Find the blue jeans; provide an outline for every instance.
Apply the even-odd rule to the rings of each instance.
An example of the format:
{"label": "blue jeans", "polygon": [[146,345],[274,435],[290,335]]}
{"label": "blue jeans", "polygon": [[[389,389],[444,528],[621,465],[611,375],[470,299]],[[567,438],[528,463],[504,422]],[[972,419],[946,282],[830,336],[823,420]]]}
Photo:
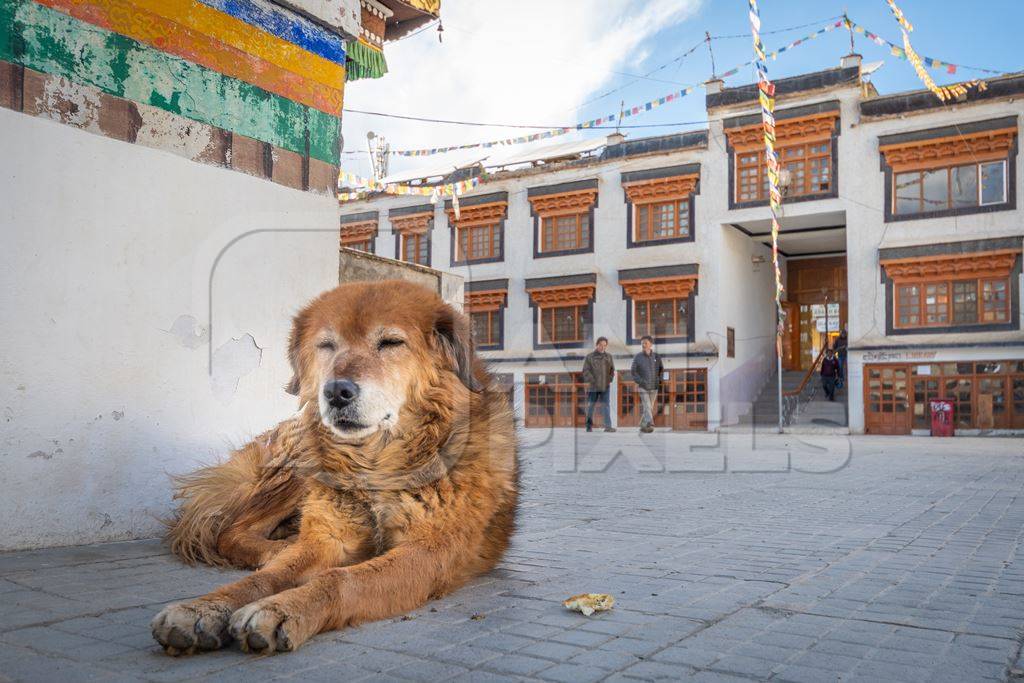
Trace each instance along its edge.
{"label": "blue jeans", "polygon": [[610,395],[610,389],[602,391],[598,391],[588,390],[587,395],[586,422],[587,427],[592,426],[593,422],[593,414],[595,405],[600,405],[605,428],[612,426],[609,401]]}

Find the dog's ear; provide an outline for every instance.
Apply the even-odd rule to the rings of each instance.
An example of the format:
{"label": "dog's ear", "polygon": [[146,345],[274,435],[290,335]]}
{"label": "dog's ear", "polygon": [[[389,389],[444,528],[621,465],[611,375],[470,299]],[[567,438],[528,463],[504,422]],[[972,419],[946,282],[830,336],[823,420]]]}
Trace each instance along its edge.
{"label": "dog's ear", "polygon": [[451,370],[457,375],[462,383],[473,392],[482,391],[483,387],[474,374],[474,354],[469,319],[447,304],[443,304],[438,307],[435,317],[433,334],[438,350],[447,361]]}
{"label": "dog's ear", "polygon": [[293,322],[289,340],[289,347],[288,356],[293,375],[285,387],[285,391],[290,394],[296,396],[300,394],[301,390],[301,379],[302,373],[301,362],[302,336],[305,325],[306,313],[305,309],[293,318]]}

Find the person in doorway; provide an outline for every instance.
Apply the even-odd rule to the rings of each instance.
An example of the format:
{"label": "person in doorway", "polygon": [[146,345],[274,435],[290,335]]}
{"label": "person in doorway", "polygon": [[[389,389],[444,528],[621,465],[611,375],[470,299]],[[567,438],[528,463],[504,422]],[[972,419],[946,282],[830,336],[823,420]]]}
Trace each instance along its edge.
{"label": "person in doorway", "polygon": [[640,426],[640,432],[645,433],[653,432],[654,426],[654,410],[657,403],[657,397],[664,369],[661,359],[653,350],[653,338],[645,334],[641,339],[641,352],[637,354],[632,363],[631,373],[640,395],[642,410]]}
{"label": "person in doorway", "polygon": [[841,378],[845,378],[847,366],[848,333],[845,324],[837,338],[835,344],[836,353],[839,370],[838,374]]}
{"label": "person in doorway", "polygon": [[616,430],[612,425],[610,410],[610,386],[614,378],[614,362],[611,355],[607,352],[608,340],[602,336],[597,339],[595,350],[588,354],[584,361],[582,373],[587,389],[586,432],[592,432],[594,407],[600,405],[605,432],[615,432]]}
{"label": "person in doorway", "polygon": [[825,350],[825,355],[821,362],[820,373],[822,384],[825,394],[829,401],[835,401],[836,381],[839,375],[839,362],[834,351],[831,347]]}

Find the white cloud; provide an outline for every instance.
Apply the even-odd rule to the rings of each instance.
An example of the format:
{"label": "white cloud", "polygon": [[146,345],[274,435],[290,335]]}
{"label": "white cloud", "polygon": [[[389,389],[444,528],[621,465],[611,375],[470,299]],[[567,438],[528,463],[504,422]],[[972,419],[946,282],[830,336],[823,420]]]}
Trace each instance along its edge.
{"label": "white cloud", "polygon": [[[445,0],[442,6],[445,42],[438,44],[436,29],[384,47],[390,71],[383,79],[356,81],[346,87],[345,106],[351,108],[460,120],[505,122],[547,126],[571,124],[581,117],[576,108],[616,78],[614,71],[636,73],[649,51],[644,45],[655,34],[696,14],[703,0],[518,0],[499,2],[492,0]],[[383,134],[395,149],[451,145],[525,134],[532,131],[444,125],[389,119],[349,113],[342,122],[346,150],[365,150],[367,130]],[[453,156],[391,160],[391,172],[418,166],[436,167]],[[365,156],[344,156],[342,166],[365,173],[369,172]],[[609,97],[608,113],[618,104]]]}

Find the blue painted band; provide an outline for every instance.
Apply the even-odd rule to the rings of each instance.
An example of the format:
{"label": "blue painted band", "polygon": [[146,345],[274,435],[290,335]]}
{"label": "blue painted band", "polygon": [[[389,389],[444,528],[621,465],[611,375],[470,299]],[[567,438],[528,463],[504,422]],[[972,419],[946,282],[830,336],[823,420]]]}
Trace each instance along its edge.
{"label": "blue painted band", "polygon": [[261,0],[198,0],[202,3],[302,48],[327,60],[344,65],[345,61],[345,39],[301,16],[288,14]]}

